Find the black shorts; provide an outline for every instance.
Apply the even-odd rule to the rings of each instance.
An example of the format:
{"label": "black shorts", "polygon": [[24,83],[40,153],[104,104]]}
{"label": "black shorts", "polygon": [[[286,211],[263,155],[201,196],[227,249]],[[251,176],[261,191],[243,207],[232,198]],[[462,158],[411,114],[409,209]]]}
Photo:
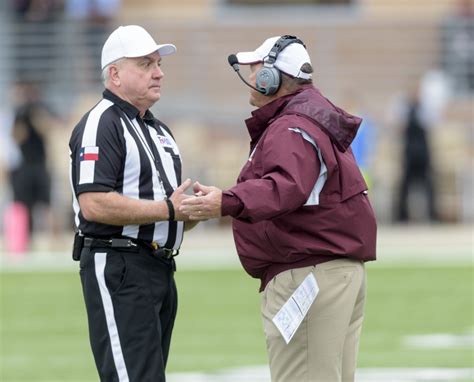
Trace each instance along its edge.
{"label": "black shorts", "polygon": [[135,252],[113,248],[84,248],[81,253],[80,266],[80,274],[88,317],[90,341],[101,382],[113,382],[126,381],[135,382],[165,382],[165,370],[177,308],[177,293],[174,278],[173,261],[154,257],[142,250]]}

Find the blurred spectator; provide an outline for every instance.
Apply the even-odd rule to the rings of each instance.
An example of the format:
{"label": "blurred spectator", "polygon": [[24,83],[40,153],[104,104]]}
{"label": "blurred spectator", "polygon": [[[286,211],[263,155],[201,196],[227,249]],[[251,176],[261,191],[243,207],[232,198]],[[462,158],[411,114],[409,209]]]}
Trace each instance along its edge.
{"label": "blurred spectator", "polygon": [[62,4],[62,0],[11,0],[11,7],[18,20],[24,22],[49,22],[53,21],[61,14]]}
{"label": "blurred spectator", "polygon": [[442,60],[444,68],[453,80],[455,89],[461,93],[474,93],[474,6],[472,0],[457,0],[457,11],[446,19],[442,26]]}
{"label": "blurred spectator", "polygon": [[[97,63],[100,62],[101,54],[101,49],[103,44],[110,33],[111,25],[115,18],[121,6],[121,0],[65,0],[65,13],[68,20],[75,21],[79,29],[76,33],[84,38],[83,42],[88,51],[82,55],[89,58],[85,67],[92,73],[100,73],[97,69]],[[99,76],[92,81],[95,83]]]}
{"label": "blurred spectator", "polygon": [[[13,14],[11,26],[12,49],[11,54],[12,59],[13,78],[16,80],[21,79],[23,80],[47,82],[49,72],[55,71],[55,66],[51,59],[52,58],[60,55],[56,42],[60,34],[60,29],[57,22],[63,17],[63,0],[9,0],[10,12]],[[32,60],[27,59],[29,50],[36,50],[34,64],[32,64]],[[50,78],[55,78],[53,73]]]}
{"label": "blurred spectator", "polygon": [[50,206],[51,198],[51,178],[47,163],[47,153],[45,141],[45,135],[52,125],[52,120],[57,118],[40,99],[39,89],[33,83],[18,83],[15,88],[17,100],[17,104],[13,120],[13,125],[11,133],[14,141],[18,147],[21,157],[16,166],[9,169],[9,176],[14,202],[23,204],[28,209],[28,224],[30,233],[39,228],[39,221],[35,222],[35,214],[37,207],[43,207],[44,211],[42,216],[51,229],[53,224]]}
{"label": "blurred spectator", "polygon": [[2,179],[4,174],[17,167],[21,161],[21,155],[17,146],[12,136],[11,131],[13,124],[13,119],[14,117],[12,109],[3,105],[0,108],[0,169],[2,172]]}
{"label": "blurred spectator", "polygon": [[451,85],[449,78],[448,79],[443,71],[436,69],[432,69],[425,72],[420,81],[419,96],[421,118],[425,121],[427,125],[435,128],[440,122],[442,120],[445,109],[450,99],[451,95],[450,89]]}
{"label": "blurred spectator", "polygon": [[427,125],[427,119],[423,119],[419,90],[417,89],[408,101],[403,129],[402,144],[402,171],[398,194],[398,199],[396,208],[396,220],[400,222],[406,222],[412,218],[412,214],[408,213],[415,207],[409,203],[409,196],[414,190],[414,186],[421,185],[427,202],[428,216],[430,221],[438,221],[438,216],[435,201],[435,191],[433,183],[432,158],[429,137],[428,137],[430,126]]}
{"label": "blurred spectator", "polygon": [[64,0],[66,1],[65,5],[66,13],[69,17],[73,19],[86,20],[91,23],[102,24],[106,24],[116,16],[116,14],[119,9],[121,4],[121,0]]}

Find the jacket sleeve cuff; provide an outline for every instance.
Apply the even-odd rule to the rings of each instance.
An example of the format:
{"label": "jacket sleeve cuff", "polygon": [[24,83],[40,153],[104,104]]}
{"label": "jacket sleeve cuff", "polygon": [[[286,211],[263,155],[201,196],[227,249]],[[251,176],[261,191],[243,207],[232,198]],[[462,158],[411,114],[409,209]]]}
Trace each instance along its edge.
{"label": "jacket sleeve cuff", "polygon": [[230,191],[224,191],[222,195],[222,199],[221,212],[223,217],[229,215],[233,217],[237,217],[242,211],[244,206],[241,200],[234,194]]}

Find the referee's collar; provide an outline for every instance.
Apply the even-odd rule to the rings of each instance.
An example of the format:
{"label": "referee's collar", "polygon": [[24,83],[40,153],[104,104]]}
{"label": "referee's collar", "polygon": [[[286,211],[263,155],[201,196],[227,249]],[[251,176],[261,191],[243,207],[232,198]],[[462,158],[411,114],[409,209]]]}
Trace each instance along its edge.
{"label": "referee's collar", "polygon": [[[135,118],[139,117],[139,110],[134,106],[116,95],[111,91],[109,89],[105,89],[103,93],[103,98],[107,99],[111,101],[122,109],[131,120],[135,119]],[[153,125],[155,119],[152,113],[147,109],[143,118],[144,121]]]}

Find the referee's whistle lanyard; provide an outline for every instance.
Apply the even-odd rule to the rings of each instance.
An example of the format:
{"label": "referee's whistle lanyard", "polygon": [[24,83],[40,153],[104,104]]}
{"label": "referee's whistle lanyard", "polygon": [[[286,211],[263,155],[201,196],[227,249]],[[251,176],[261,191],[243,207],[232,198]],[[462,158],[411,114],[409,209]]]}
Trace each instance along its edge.
{"label": "referee's whistle lanyard", "polygon": [[163,178],[167,176],[161,163],[161,158],[157,152],[156,156],[153,149],[157,148],[151,148],[148,143],[145,136],[145,132],[140,130],[147,129],[147,127],[140,124],[137,117],[137,122],[142,129],[138,129],[124,112],[122,110],[122,113],[126,121],[128,126],[136,133],[142,145],[152,160],[154,164],[159,182],[163,193],[165,195],[165,199],[168,199],[174,191],[171,186],[167,192],[163,180]]}
{"label": "referee's whistle lanyard", "polygon": [[[136,134],[145,152],[149,156],[149,160],[153,161],[164,198],[167,201],[174,191],[174,189],[168,178],[159,154],[158,149],[155,145],[146,125],[137,118],[137,125],[133,123],[123,111],[121,111],[124,118],[122,120],[124,125],[124,129],[128,128],[130,134]],[[169,221],[169,230],[176,233],[178,221]],[[168,243],[169,237],[164,246],[165,248],[174,246],[174,243]],[[180,252],[178,248],[176,255]],[[174,271],[175,267],[173,267]]]}

